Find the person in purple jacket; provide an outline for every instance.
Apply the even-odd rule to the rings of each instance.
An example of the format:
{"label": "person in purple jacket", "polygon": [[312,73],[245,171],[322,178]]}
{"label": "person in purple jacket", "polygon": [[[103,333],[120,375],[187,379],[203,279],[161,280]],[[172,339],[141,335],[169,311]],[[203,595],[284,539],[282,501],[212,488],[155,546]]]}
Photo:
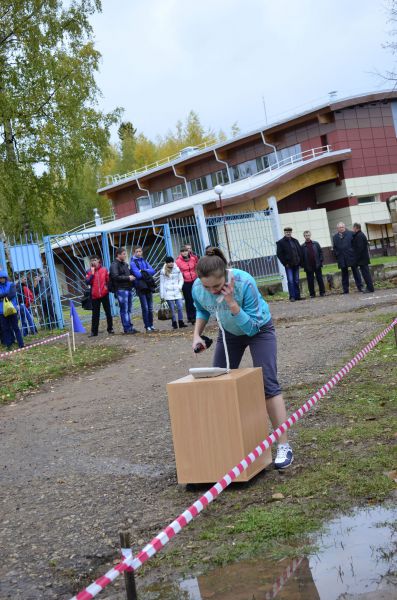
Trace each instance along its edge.
{"label": "person in purple jacket", "polygon": [[153,291],[155,291],[156,285],[153,278],[155,271],[151,265],[143,258],[143,252],[142,247],[138,246],[134,249],[134,254],[131,258],[130,265],[131,274],[135,276],[134,286],[140,301],[143,321],[146,331],[150,333],[156,330],[153,325]]}

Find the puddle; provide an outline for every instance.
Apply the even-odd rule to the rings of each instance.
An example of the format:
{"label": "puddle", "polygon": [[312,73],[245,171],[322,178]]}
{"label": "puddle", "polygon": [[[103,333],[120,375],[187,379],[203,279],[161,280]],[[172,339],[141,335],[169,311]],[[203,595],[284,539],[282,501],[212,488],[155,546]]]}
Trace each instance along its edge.
{"label": "puddle", "polygon": [[397,596],[397,509],[381,507],[358,510],[349,516],[344,516],[329,522],[315,541],[319,549],[317,554],[292,560],[285,560],[277,562],[254,560],[232,564],[186,580],[173,583],[153,585],[138,591],[139,600],[270,600],[274,598],[281,600],[395,600]]}

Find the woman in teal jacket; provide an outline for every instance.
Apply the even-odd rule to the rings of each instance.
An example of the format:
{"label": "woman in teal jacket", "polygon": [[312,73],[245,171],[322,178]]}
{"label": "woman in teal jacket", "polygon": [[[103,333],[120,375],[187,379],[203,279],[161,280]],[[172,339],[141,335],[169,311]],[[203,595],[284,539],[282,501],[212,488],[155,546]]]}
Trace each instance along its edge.
{"label": "woman in teal jacket", "polygon": [[[193,350],[199,344],[205,348],[205,343],[201,336],[211,315],[216,317],[224,331],[231,369],[238,368],[246,348],[250,348],[254,367],[261,367],[263,371],[266,402],[268,414],[275,429],[287,419],[285,405],[277,377],[277,348],[275,332],[268,305],[261,295],[253,277],[244,271],[237,269],[228,269],[226,260],[219,248],[211,248],[210,254],[200,259],[196,268],[198,277],[193,286],[193,297],[197,312],[193,341]],[[293,453],[285,433],[279,437],[275,467],[282,470],[288,467],[293,463]],[[226,367],[226,359],[222,335],[219,331],[214,357],[214,367]]]}

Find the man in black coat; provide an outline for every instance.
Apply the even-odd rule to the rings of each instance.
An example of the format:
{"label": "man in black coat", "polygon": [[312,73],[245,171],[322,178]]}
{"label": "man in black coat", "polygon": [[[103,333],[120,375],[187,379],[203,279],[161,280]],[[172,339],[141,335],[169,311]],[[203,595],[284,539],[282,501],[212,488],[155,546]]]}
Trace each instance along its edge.
{"label": "man in black coat", "polygon": [[305,241],[302,245],[302,265],[306,274],[310,297],[315,298],[314,277],[316,277],[319,289],[320,296],[325,296],[325,287],[322,273],[323,257],[322,249],[319,243],[311,240],[311,232],[307,230],[303,233]]}
{"label": "man in black coat", "polygon": [[285,268],[287,278],[290,302],[291,301],[301,300],[299,284],[299,270],[302,260],[302,249],[298,241],[292,237],[292,227],[284,227],[284,237],[277,241],[277,256],[278,258]]}
{"label": "man in black coat", "polygon": [[360,268],[361,274],[366,284],[366,289],[361,291],[365,293],[374,293],[374,287],[371,274],[369,268],[370,261],[367,236],[361,231],[361,225],[358,223],[353,223],[353,238],[352,242],[353,250],[355,255],[356,265]]}
{"label": "man in black coat", "polygon": [[333,249],[339,268],[341,269],[343,293],[348,295],[349,291],[349,267],[351,268],[357,289],[361,292],[363,287],[361,276],[356,264],[355,254],[352,246],[353,232],[348,230],[343,222],[339,222],[337,225],[337,232],[333,237]]}

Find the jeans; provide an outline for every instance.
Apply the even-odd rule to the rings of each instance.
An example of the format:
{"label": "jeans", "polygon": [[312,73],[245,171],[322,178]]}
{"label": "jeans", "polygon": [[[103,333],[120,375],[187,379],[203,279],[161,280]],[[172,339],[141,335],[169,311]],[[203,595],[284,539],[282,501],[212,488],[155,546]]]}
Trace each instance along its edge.
{"label": "jeans", "polygon": [[7,347],[11,346],[14,341],[14,334],[20,348],[24,347],[24,343],[21,331],[18,325],[18,314],[14,314],[8,317],[4,317],[4,315],[0,315],[1,327],[3,332],[3,336],[4,342]]}
{"label": "jeans", "polygon": [[33,316],[29,310],[24,304],[19,304],[20,311],[20,315],[22,328],[22,335],[27,336],[29,332],[33,335],[38,332],[34,322]]}
{"label": "jeans", "polygon": [[[349,293],[349,267],[341,267],[342,283],[343,293]],[[363,285],[360,273],[357,267],[353,266],[351,268],[357,289],[361,292]]]}
{"label": "jeans", "polygon": [[109,299],[109,295],[107,295],[98,299],[92,299],[92,318],[91,331],[93,335],[97,335],[98,331],[100,315],[100,309],[102,303],[107,320],[107,329],[108,333],[113,331],[113,321],[111,313],[110,303]]}
{"label": "jeans", "polygon": [[153,327],[153,296],[152,292],[139,292],[138,295],[140,302],[141,306],[142,316],[145,328]]}
{"label": "jeans", "polygon": [[168,305],[172,313],[172,320],[173,322],[177,320],[176,317],[176,311],[177,309],[178,320],[181,321],[183,320],[183,304],[181,299],[176,299],[174,300],[167,300]]}
{"label": "jeans", "polygon": [[187,316],[187,320],[190,322],[196,320],[196,309],[193,301],[192,294],[192,287],[194,282],[184,282],[182,289],[183,294],[185,302],[185,307]]}
{"label": "jeans", "polygon": [[289,296],[290,299],[300,300],[299,275],[299,266],[295,266],[293,267],[285,267],[287,277]]}
{"label": "jeans", "polygon": [[117,296],[119,307],[120,313],[120,317],[124,332],[127,333],[132,331],[133,327],[131,320],[132,304],[132,298],[133,294],[132,290],[122,289],[117,290]]}
{"label": "jeans", "polygon": [[315,296],[314,278],[316,277],[319,289],[319,292],[321,296],[325,295],[325,289],[321,267],[313,271],[306,271],[307,282],[310,296],[313,297]]}

